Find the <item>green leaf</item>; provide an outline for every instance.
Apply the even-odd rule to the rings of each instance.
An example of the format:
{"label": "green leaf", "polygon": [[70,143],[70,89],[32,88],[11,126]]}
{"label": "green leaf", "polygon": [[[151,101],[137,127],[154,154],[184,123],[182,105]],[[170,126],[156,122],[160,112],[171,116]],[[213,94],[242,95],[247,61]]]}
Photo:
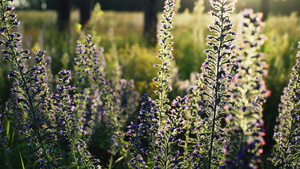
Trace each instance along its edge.
{"label": "green leaf", "polygon": [[123,156],[119,158],[114,162],[117,163],[123,159],[124,157]]}
{"label": "green leaf", "polygon": [[21,158],[22,169],[25,169],[25,166],[23,161],[22,156],[19,150],[20,160]]}
{"label": "green leaf", "polygon": [[6,134],[7,138],[11,138],[8,136],[10,135],[9,131],[10,127],[10,121],[9,120],[7,121]]}

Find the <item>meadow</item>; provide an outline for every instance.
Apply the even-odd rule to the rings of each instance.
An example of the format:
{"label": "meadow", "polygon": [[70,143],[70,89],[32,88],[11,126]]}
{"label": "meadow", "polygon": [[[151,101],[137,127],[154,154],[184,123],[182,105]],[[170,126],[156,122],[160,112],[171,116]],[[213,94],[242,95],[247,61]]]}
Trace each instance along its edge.
{"label": "meadow", "polygon": [[[152,66],[156,58],[156,50],[148,46],[146,41],[143,36],[143,21],[144,17],[142,12],[125,12],[105,11],[100,17],[95,26],[94,30],[99,38],[98,46],[102,46],[105,50],[105,55],[110,55],[113,44],[110,39],[109,30],[114,29],[114,43],[119,56],[120,61],[125,68],[134,56],[139,57],[144,57],[137,60],[150,64],[145,64],[147,70],[126,70],[122,72],[125,79],[135,79],[135,84],[140,83],[142,87],[138,87],[140,91],[145,92],[144,84],[149,84],[155,75],[155,70]],[[55,11],[16,11],[21,21],[20,31],[27,40],[24,44],[27,48],[33,51],[39,48],[46,50],[49,56],[54,55],[61,58],[64,54],[73,55],[76,51],[69,46],[72,40],[72,45],[76,45],[77,28],[79,21],[79,11],[73,11],[71,15],[71,33],[61,33],[56,30],[56,19],[57,15]],[[207,25],[211,23],[208,13],[203,13],[199,16],[187,11],[183,13],[179,13],[174,16],[174,28],[172,32],[174,35],[174,45],[177,50],[174,50],[175,62],[175,67],[178,67],[179,75],[179,80],[189,80],[192,72],[200,72],[202,62],[207,58],[203,50],[207,47],[205,40],[210,31],[207,29]],[[264,52],[267,62],[274,67],[270,73],[278,76],[277,82],[282,83],[281,88],[287,84],[291,68],[295,62],[294,58],[297,52],[297,45],[298,35],[300,31],[299,19],[296,12],[291,12],[291,16],[275,16],[271,15],[265,24],[263,32],[268,38],[268,39],[259,51]],[[233,23],[238,23],[239,18],[237,12],[232,15]],[[134,76],[132,72],[141,72],[141,75]],[[136,51],[129,54],[131,48],[137,48]],[[237,24],[232,28],[236,30]],[[281,92],[279,88],[275,93]],[[92,33],[88,29],[86,33]],[[157,15],[161,18],[161,13]],[[146,56],[151,57],[147,60]],[[283,72],[277,70],[284,70]]]}
{"label": "meadow", "polygon": [[[1,38],[2,52],[0,65],[1,153],[0,167],[11,168],[175,168],[299,168],[299,88],[299,62],[297,56],[300,31],[300,22],[296,12],[288,16],[269,16],[265,23],[260,22],[260,14],[247,10],[243,14],[231,13],[234,4],[227,4],[225,0],[220,3],[212,1],[216,12],[222,15],[204,13],[200,1],[198,10],[192,13],[188,11],[173,14],[173,1],[166,0],[165,13],[159,13],[159,19],[167,26],[158,28],[159,44],[151,48],[143,37],[143,12],[127,12],[101,11],[100,6],[95,6],[91,20],[84,30],[80,30],[78,10],[72,12],[69,32],[58,32],[56,25],[56,11],[12,11],[22,23],[16,23],[5,0],[1,2],[1,18],[9,18],[1,21]],[[222,16],[229,16],[225,20]]]}

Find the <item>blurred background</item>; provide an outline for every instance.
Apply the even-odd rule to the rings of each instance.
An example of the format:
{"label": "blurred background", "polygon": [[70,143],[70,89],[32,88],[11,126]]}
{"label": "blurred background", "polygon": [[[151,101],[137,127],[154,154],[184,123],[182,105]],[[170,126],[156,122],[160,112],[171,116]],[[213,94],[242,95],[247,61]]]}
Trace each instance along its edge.
{"label": "blurred background", "polygon": [[[236,5],[237,10],[241,10],[246,7],[248,8],[252,8],[256,11],[261,11],[261,6],[268,4],[270,9],[270,12],[276,14],[290,14],[291,11],[299,11],[299,0],[238,0],[237,7]],[[50,10],[56,10],[59,5],[57,4],[65,2],[69,3],[72,9],[80,8],[82,1],[80,0],[15,0],[15,3],[19,9],[23,9]],[[144,0],[125,0],[127,1],[121,0],[87,0],[83,3],[92,3],[93,6],[96,3],[101,3],[103,10],[127,11],[144,11]],[[194,7],[194,2],[197,0],[182,0],[181,5],[180,12],[184,11],[186,8],[192,11]],[[164,0],[158,0],[158,9],[162,10]],[[210,8],[209,0],[205,0],[204,4],[207,10]]]}
{"label": "blurred background", "polygon": [[[54,76],[62,69],[73,69],[73,59],[75,55],[77,41],[83,41],[86,34],[91,34],[96,44],[104,48],[107,67],[107,77],[112,78],[118,65],[121,78],[134,79],[136,89],[142,94],[147,92],[151,96],[156,87],[152,81],[156,75],[156,71],[153,65],[158,62],[157,56],[156,34],[157,24],[160,19],[164,0],[15,0],[16,12],[21,23],[16,30],[23,34],[23,48],[34,52],[39,49],[47,51],[47,55],[51,57],[51,68]],[[295,63],[300,30],[299,14],[300,10],[300,0],[239,0],[236,6],[236,11],[231,17],[236,26],[239,21],[238,12],[246,8],[253,8],[255,12],[263,12],[263,19],[265,23],[263,33],[267,36],[267,40],[261,49],[269,66],[269,75],[265,78],[268,89],[272,92],[264,107],[264,115],[267,145],[264,152],[267,156],[273,143],[272,136],[278,113],[278,106],[283,88],[287,85],[292,67]],[[195,76],[207,56],[202,51],[207,48],[205,38],[210,33],[206,26],[212,23],[212,19],[206,12],[211,10],[209,0],[177,0],[176,9],[177,13],[174,18],[174,28],[172,32],[174,36],[174,62],[171,68],[173,91],[170,95],[171,98],[178,95],[184,95],[188,87],[195,82]],[[1,55],[0,70],[0,110],[3,110],[5,102],[9,96],[10,87],[12,82],[7,80],[7,74],[10,69],[3,60]]]}

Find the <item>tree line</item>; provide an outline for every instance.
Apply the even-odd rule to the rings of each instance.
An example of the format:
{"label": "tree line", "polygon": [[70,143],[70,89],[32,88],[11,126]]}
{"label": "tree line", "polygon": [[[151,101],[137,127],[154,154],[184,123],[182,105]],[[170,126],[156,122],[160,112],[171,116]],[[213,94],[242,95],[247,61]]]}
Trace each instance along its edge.
{"label": "tree line", "polygon": [[[270,12],[277,14],[288,14],[292,11],[296,11],[300,12],[300,0],[239,0],[236,5],[237,11],[241,10],[244,8],[252,8],[256,11],[262,11],[265,7],[269,7]],[[127,1],[121,0],[92,0],[93,5],[98,2],[100,3],[103,10],[129,11],[143,11],[145,6],[143,0],[125,0]],[[43,4],[46,5],[46,9],[56,10],[64,0],[17,0],[20,1],[25,1],[29,4],[27,6],[23,6],[23,8],[32,9],[43,9]],[[178,11],[181,12],[186,9],[193,10],[195,0],[182,0],[181,3],[181,9]],[[84,0],[67,0],[70,4],[72,9],[79,8]],[[163,4],[163,0],[158,0],[158,11],[162,11]],[[205,7],[207,11],[211,9],[210,6],[209,0],[205,0]]]}
{"label": "tree line", "polygon": [[[130,11],[144,11],[145,15],[144,26],[144,35],[148,40],[151,45],[155,45],[156,41],[156,36],[157,12],[162,11],[163,5],[164,0],[98,0],[19,0],[20,4],[19,8],[28,9],[32,9],[43,10],[47,9],[52,10],[56,10],[58,13],[57,24],[61,32],[68,29],[70,18],[70,13],[72,9],[80,9],[80,24],[84,26],[90,18],[91,11],[96,3],[100,3],[102,10]],[[279,14],[289,14],[293,11],[298,11],[300,14],[300,0],[239,0],[236,5],[237,11],[241,10],[245,8],[252,8],[256,11],[260,11],[264,13],[264,21],[267,17],[268,13]],[[182,0],[180,6],[179,13],[187,9],[191,12],[194,7],[194,2],[197,0]],[[207,11],[211,10],[210,4],[209,0],[204,1],[205,10]]]}

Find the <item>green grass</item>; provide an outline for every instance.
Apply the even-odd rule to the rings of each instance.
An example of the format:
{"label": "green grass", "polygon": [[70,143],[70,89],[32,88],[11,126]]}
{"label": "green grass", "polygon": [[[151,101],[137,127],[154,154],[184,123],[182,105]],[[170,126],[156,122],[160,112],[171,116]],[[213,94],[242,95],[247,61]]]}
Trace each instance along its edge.
{"label": "green grass", "polygon": [[[118,50],[119,60],[122,65],[125,79],[134,79],[137,89],[143,92],[152,90],[151,84],[151,80],[155,75],[155,70],[151,68],[155,60],[157,49],[148,47],[143,35],[143,21],[144,17],[142,12],[126,12],[104,11],[104,13],[96,23],[94,29],[96,33],[101,39],[99,46],[103,46],[109,63],[109,58],[112,45],[108,32],[110,28],[114,28],[114,42]],[[79,36],[76,32],[76,27],[79,21],[79,11],[73,11],[71,15],[70,33],[61,33],[56,30],[56,19],[57,15],[55,11],[17,11],[18,16],[22,23],[19,28],[24,36],[23,45],[33,51],[38,47],[46,50],[48,55],[52,57],[53,66],[51,70],[55,73],[64,68],[67,64],[63,63],[62,56],[68,54],[71,63],[75,50],[76,40]],[[270,66],[269,73],[269,77],[266,79],[268,87],[272,92],[272,95],[280,96],[283,87],[287,84],[292,65],[294,65],[297,48],[297,43],[300,33],[300,28],[299,17],[293,12],[290,16],[270,16],[265,25],[264,32],[268,39],[261,50],[265,55],[266,60]],[[206,47],[205,37],[210,33],[206,27],[210,23],[208,14],[203,14],[200,16],[196,16],[192,13],[184,12],[175,15],[173,32],[174,36],[174,47],[175,67],[178,67],[178,74],[173,75],[182,80],[187,80],[192,72],[200,72],[200,68],[202,63],[206,57],[203,51]],[[237,23],[239,19],[237,13],[233,17],[233,22]],[[72,68],[70,63],[68,68]],[[108,62],[108,70],[110,67]],[[237,29],[235,24],[234,29]],[[90,31],[85,32],[90,34]],[[161,16],[159,13],[159,20]]]}

